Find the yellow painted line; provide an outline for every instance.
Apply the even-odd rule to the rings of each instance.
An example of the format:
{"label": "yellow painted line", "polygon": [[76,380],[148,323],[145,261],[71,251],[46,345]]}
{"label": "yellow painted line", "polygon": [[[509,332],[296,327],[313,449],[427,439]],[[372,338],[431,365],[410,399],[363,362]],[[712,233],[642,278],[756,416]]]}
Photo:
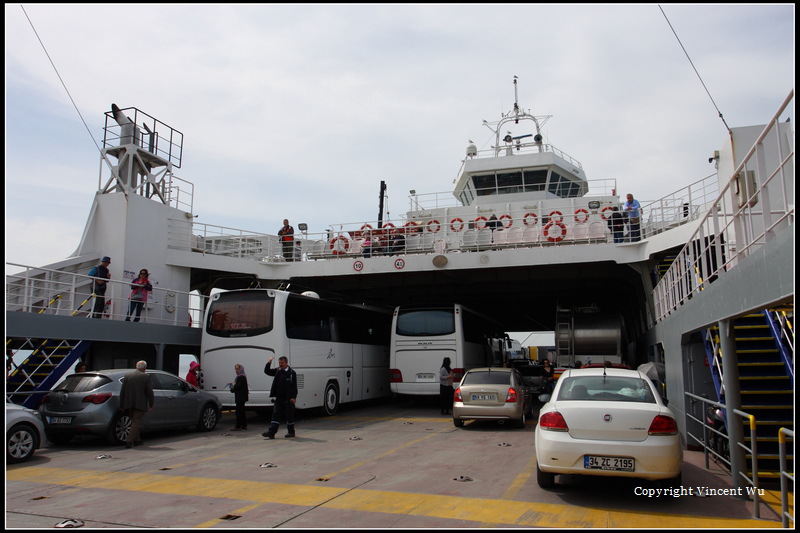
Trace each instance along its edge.
{"label": "yellow painted line", "polygon": [[[346,510],[465,520],[494,524],[557,528],[691,528],[753,528],[780,527],[780,522],[763,520],[747,520],[651,512],[596,509],[565,505],[496,499],[485,499],[454,496],[367,490],[251,481],[151,474],[139,474],[26,466],[22,468],[7,468],[6,481],[69,486],[75,488],[114,490],[185,496],[204,497],[254,502],[231,514],[249,511],[267,503]],[[199,527],[216,524],[219,520],[211,520]]]}

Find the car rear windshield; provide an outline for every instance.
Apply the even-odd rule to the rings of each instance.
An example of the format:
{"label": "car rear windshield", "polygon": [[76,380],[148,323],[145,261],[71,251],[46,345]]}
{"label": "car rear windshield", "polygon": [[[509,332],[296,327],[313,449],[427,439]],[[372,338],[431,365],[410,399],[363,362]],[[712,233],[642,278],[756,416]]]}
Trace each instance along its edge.
{"label": "car rear windshield", "polygon": [[646,381],[640,378],[632,377],[585,376],[564,378],[557,397],[558,401],[609,401],[657,403],[649,385]]}
{"label": "car rear windshield", "polygon": [[64,390],[68,392],[84,392],[94,390],[103,386],[112,381],[107,377],[102,375],[84,374],[69,375],[62,383],[55,387],[55,390]]}
{"label": "car rear windshield", "polygon": [[477,385],[486,384],[509,385],[511,372],[503,372],[481,371],[476,372],[472,371],[466,374],[462,382],[462,385]]}

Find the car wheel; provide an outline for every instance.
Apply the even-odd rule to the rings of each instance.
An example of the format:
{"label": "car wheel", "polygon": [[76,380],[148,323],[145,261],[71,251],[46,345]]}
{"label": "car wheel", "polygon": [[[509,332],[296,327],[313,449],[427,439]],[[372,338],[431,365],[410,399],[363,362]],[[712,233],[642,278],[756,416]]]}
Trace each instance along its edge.
{"label": "car wheel", "polygon": [[202,431],[210,431],[214,429],[219,421],[220,415],[219,411],[213,404],[209,403],[204,406],[200,416],[200,419],[198,423],[198,428]]}
{"label": "car wheel", "polygon": [[459,419],[454,418],[453,421],[455,427],[460,428],[464,426],[464,421]]}
{"label": "car wheel", "polygon": [[339,403],[339,393],[338,388],[335,382],[329,382],[326,387],[324,395],[324,404],[323,406],[325,415],[332,416],[338,411]]}
{"label": "car wheel", "polygon": [[554,487],[555,483],[555,474],[547,472],[542,471],[539,467],[537,461],[537,479],[538,485],[542,488],[550,488]]}
{"label": "car wheel", "polygon": [[52,444],[57,445],[64,445],[68,443],[73,439],[73,435],[69,433],[60,433],[50,432],[46,430],[45,433],[46,437]]}
{"label": "car wheel", "polygon": [[17,424],[8,431],[7,436],[7,462],[10,464],[19,463],[30,459],[33,455],[35,450],[38,446],[38,438],[34,429],[30,426],[26,424]]}
{"label": "car wheel", "polygon": [[516,427],[522,429],[526,428],[525,427],[526,419],[526,414],[524,411],[520,419],[516,421]]}
{"label": "car wheel", "polygon": [[107,440],[109,444],[116,445],[124,445],[131,430],[132,418],[126,413],[120,413],[114,418],[107,434]]}

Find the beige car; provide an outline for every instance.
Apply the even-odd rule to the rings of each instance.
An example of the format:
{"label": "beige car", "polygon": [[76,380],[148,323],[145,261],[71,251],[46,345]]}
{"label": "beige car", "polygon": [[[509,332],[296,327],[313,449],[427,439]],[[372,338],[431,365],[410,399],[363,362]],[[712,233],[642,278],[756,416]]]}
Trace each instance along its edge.
{"label": "beige car", "polygon": [[502,423],[512,420],[519,429],[524,427],[527,415],[531,413],[532,401],[532,394],[519,371],[513,368],[477,368],[467,371],[454,394],[453,417],[455,427],[462,427],[465,420],[496,420]]}

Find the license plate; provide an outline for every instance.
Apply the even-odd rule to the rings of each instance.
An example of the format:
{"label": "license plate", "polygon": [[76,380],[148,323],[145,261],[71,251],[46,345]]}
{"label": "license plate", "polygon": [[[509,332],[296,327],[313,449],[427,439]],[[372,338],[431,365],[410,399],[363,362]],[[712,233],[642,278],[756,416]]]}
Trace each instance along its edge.
{"label": "license plate", "polygon": [[472,396],[472,400],[475,401],[489,400],[494,401],[496,400],[496,395],[492,394],[473,394]]}
{"label": "license plate", "polygon": [[70,424],[72,421],[72,417],[48,417],[49,423],[52,424]]}
{"label": "license plate", "polygon": [[433,373],[419,373],[416,375],[417,381],[421,381],[432,380],[436,379],[436,375]]}
{"label": "license plate", "polygon": [[595,469],[634,472],[634,460],[633,458],[596,456],[586,455],[584,459],[584,467],[587,469]]}

